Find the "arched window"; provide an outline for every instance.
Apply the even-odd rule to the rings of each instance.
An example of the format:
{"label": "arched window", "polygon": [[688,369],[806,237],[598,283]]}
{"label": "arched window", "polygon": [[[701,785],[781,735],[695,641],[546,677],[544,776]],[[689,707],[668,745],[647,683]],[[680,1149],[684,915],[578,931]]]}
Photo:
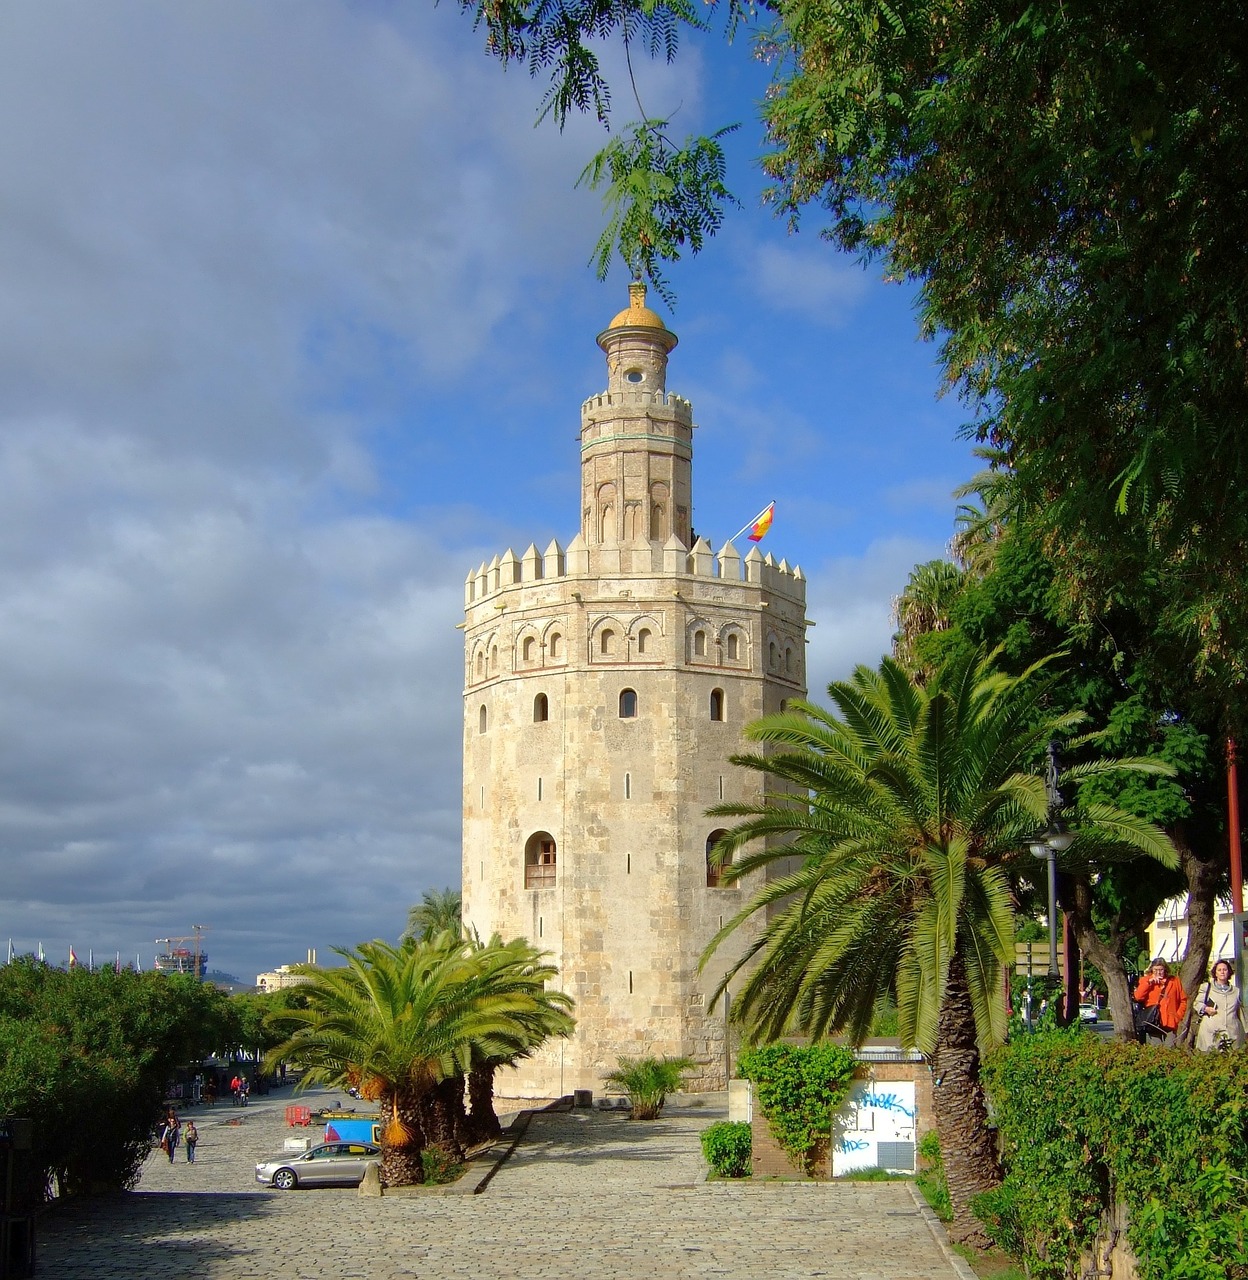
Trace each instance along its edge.
{"label": "arched window", "polygon": [[485,656],[483,651],[478,651],[476,657],[476,674],[478,678],[484,678],[485,672]]}
{"label": "arched window", "polygon": [[488,714],[486,705],[481,705],[479,709],[479,733],[484,735],[487,731],[488,725]]}
{"label": "arched window", "polygon": [[713,853],[717,844],[727,833],[726,829],[717,829],[708,835],[705,848],[706,860],[706,887],[721,887],[721,881],[724,869],[729,865],[731,858],[721,860],[713,858]]}
{"label": "arched window", "polygon": [[784,669],[786,674],[792,674],[793,668],[793,651],[792,646],[786,646],[784,656]]}
{"label": "arched window", "polygon": [[539,723],[548,721],[549,717],[549,705],[547,695],[543,693],[538,693],[534,699],[533,716],[534,723]]}
{"label": "arched window", "polygon": [[497,644],[491,647],[490,660],[490,667],[492,672],[498,672],[498,651]]}
{"label": "arched window", "polygon": [[726,647],[726,655],[729,660],[734,661],[739,660],[739,638],[735,633],[731,633],[727,636]]}
{"label": "arched window", "polygon": [[725,721],[725,696],[723,690],[716,688],[711,691],[710,698],[710,720],[718,722]]}
{"label": "arched window", "polygon": [[524,884],[526,889],[554,888],[556,881],[556,845],[552,836],[546,832],[537,832],[530,837],[525,846],[525,877]]}
{"label": "arched window", "polygon": [[695,656],[705,656],[707,651],[706,638],[706,633],[699,629],[694,636],[694,643],[693,648]]}
{"label": "arched window", "polygon": [[533,637],[529,636],[524,639],[522,645],[522,660],[526,663],[530,663],[533,661],[535,652],[535,641]]}
{"label": "arched window", "polygon": [[552,660],[559,660],[562,656],[562,637],[558,631],[551,633],[548,644],[548,649],[549,655]]}
{"label": "arched window", "polygon": [[600,634],[600,653],[607,656],[613,652],[615,635],[614,631],[609,628],[604,628]]}
{"label": "arched window", "polygon": [[631,689],[623,689],[619,696],[619,718],[635,718],[637,714],[637,693]]}
{"label": "arched window", "polygon": [[785,713],[787,710],[787,699],[782,699],[779,705],[779,709],[780,713]]}
{"label": "arched window", "polygon": [[779,652],[777,644],[772,640],[769,644],[769,668],[772,670],[777,670],[779,666]]}
{"label": "arched window", "polygon": [[638,632],[637,639],[637,654],[640,656],[647,653],[651,637],[651,633],[648,629],[644,628]]}
{"label": "arched window", "polygon": [[651,509],[650,526],[650,539],[661,542],[664,538],[665,511],[663,506],[659,504],[654,504]]}

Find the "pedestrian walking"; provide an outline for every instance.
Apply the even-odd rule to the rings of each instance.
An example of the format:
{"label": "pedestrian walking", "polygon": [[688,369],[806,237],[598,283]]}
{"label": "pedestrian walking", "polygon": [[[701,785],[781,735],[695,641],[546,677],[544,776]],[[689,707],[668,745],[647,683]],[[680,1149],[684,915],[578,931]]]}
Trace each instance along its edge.
{"label": "pedestrian walking", "polygon": [[167,1156],[170,1164],[174,1163],[176,1151],[180,1136],[181,1124],[172,1106],[167,1112],[161,1136],[161,1147]]}
{"label": "pedestrian walking", "polygon": [[1225,1050],[1242,1046],[1246,1038],[1239,989],[1235,983],[1233,966],[1228,960],[1218,959],[1212,967],[1210,977],[1201,990],[1195,1004],[1195,1010],[1201,1019],[1196,1039],[1196,1048],[1202,1051]]}
{"label": "pedestrian walking", "polygon": [[198,1139],[198,1134],[197,1129],[193,1121],[188,1121],[185,1129],[184,1138],[186,1149],[187,1163],[195,1163],[196,1150]]}

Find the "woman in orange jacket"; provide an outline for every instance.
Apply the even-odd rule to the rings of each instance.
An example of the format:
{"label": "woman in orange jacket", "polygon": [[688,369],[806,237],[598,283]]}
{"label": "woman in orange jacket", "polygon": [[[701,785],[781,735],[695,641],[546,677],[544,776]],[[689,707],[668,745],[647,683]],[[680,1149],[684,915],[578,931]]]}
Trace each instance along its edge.
{"label": "woman in orange jacket", "polygon": [[1175,1033],[1182,1020],[1187,1008],[1187,997],[1179,978],[1170,974],[1168,965],[1164,959],[1156,958],[1151,963],[1148,971],[1142,975],[1134,991],[1134,1000],[1145,1009],[1157,1008],[1160,1030],[1164,1034],[1166,1043],[1173,1044]]}

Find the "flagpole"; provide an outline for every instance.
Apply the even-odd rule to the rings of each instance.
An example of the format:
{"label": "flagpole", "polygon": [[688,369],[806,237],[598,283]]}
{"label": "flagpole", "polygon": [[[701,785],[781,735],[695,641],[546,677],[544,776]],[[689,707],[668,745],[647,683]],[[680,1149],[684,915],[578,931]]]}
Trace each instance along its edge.
{"label": "flagpole", "polygon": [[774,500],[768,504],[750,521],[727,540],[730,543],[734,542],[736,537],[740,536],[755,525],[767,512],[774,504]]}

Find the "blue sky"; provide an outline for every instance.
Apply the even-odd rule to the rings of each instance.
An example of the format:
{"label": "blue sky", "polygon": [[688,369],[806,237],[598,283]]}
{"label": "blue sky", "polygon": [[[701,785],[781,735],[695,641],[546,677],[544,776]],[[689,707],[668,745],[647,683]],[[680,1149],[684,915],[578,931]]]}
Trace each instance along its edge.
{"label": "blue sky", "polygon": [[[587,267],[601,216],[598,197],[573,185],[602,134],[591,122],[533,128],[540,88],[516,68],[503,75],[453,6],[283,0],[176,7],[159,0],[7,7],[0,47],[0,104],[12,126],[0,139],[7,198],[0,206],[0,472],[0,945],[150,959],[154,940],[205,922],[211,962],[241,975],[402,929],[406,904],[458,877],[461,582],[470,568],[507,548],[570,538],[577,529],[579,403],[606,383],[595,335],[626,302],[622,268],[601,285]],[[941,554],[953,527],[952,489],[975,470],[954,399],[938,400],[934,347],[918,342],[910,292],[832,252],[814,210],[797,237],[758,205],[756,101],[766,77],[745,48],[701,40],[673,68],[645,68],[639,79],[648,109],[676,106],[682,131],[740,120],[730,181],[744,203],[708,250],[671,270],[678,301],[669,386],[695,404],[695,525],[716,547],[774,497],[778,516],[763,549],[802,565],[810,581],[812,692],[888,646],[890,603],[914,562]]]}

